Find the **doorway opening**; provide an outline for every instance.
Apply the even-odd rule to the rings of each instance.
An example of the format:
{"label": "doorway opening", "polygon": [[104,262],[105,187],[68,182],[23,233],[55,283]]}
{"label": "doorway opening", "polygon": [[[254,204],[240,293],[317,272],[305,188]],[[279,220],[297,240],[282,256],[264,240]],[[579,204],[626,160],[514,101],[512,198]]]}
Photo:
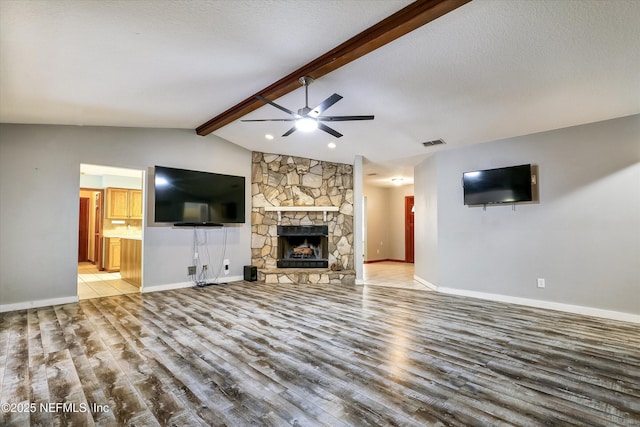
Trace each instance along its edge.
{"label": "doorway opening", "polygon": [[143,188],[144,171],[88,164],[80,164],[80,175],[78,238],[78,267],[77,290],[79,299],[85,299],[139,292],[142,286]]}

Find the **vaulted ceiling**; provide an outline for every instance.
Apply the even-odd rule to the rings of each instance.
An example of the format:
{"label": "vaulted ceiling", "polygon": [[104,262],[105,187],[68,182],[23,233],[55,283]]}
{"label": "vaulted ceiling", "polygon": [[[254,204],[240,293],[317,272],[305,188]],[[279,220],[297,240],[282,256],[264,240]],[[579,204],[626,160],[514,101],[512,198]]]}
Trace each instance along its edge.
{"label": "vaulted ceiling", "polygon": [[[412,177],[412,167],[433,151],[640,113],[640,2],[633,0],[474,0],[380,48],[317,79],[309,88],[309,106],[314,106],[335,92],[345,97],[325,112],[331,115],[375,114],[374,121],[330,123],[344,137],[337,139],[320,131],[283,136],[291,123],[271,122],[248,123],[235,120],[212,133],[251,150],[295,155],[352,164],[355,155],[364,155],[367,178],[372,184],[387,185],[394,176]],[[0,0],[0,122],[176,128],[194,129],[411,3],[391,0],[272,0],[164,1]],[[294,112],[305,104],[303,87],[273,100]],[[267,104],[242,117],[246,119],[285,118],[287,114]],[[421,142],[442,138],[447,144],[426,149]]]}

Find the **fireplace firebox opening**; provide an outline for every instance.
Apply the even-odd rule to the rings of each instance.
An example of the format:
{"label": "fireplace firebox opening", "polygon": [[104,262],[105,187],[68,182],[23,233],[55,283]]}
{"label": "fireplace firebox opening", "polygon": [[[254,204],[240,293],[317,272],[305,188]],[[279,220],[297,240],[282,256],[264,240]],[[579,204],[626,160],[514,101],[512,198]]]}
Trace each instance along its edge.
{"label": "fireplace firebox opening", "polygon": [[328,225],[310,225],[308,226],[277,226],[278,238],[278,251],[277,268],[328,268]]}

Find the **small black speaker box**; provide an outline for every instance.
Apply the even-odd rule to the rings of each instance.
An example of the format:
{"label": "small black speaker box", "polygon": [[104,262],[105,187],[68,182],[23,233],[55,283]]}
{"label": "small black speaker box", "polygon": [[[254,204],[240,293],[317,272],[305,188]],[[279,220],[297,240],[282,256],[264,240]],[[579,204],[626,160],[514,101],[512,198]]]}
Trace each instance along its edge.
{"label": "small black speaker box", "polygon": [[257,281],[257,267],[253,266],[244,266],[244,280],[247,281],[254,282],[252,281]]}

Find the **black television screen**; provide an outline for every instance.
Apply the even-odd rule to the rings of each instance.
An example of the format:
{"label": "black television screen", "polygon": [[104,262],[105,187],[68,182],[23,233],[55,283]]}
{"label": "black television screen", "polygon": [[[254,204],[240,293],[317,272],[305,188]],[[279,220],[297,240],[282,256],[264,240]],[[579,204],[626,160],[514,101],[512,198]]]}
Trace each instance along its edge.
{"label": "black television screen", "polygon": [[154,218],[156,223],[170,223],[186,225],[191,224],[210,224],[245,223],[245,177],[188,170],[159,166],[155,166],[154,178],[155,200],[155,209]]}
{"label": "black television screen", "polygon": [[530,164],[509,167],[469,172],[464,172],[463,177],[464,205],[477,205],[533,201],[531,166]]}

